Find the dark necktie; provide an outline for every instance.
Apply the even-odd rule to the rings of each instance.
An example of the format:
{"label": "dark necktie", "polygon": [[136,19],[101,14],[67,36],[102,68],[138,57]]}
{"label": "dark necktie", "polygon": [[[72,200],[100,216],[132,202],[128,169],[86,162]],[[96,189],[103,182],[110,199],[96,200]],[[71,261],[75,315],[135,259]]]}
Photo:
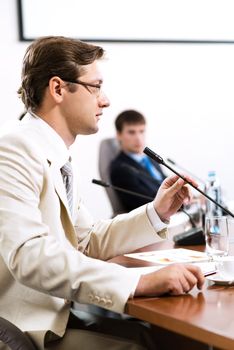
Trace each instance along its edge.
{"label": "dark necktie", "polygon": [[67,197],[69,208],[72,215],[73,207],[73,177],[72,166],[70,161],[69,161],[61,168],[61,172],[63,179],[63,180],[66,190]]}

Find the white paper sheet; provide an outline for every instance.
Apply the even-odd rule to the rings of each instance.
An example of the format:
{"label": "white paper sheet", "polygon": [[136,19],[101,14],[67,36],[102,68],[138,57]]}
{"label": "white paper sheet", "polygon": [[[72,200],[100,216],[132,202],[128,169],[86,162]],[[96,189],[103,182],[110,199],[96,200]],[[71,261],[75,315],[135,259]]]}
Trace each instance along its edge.
{"label": "white paper sheet", "polygon": [[175,248],[177,249],[161,250],[154,251],[135,253],[129,254],[125,254],[125,256],[150,262],[152,262],[158,264],[166,265],[179,262],[184,263],[200,262],[204,261],[208,261],[209,259],[206,253],[182,248]]}

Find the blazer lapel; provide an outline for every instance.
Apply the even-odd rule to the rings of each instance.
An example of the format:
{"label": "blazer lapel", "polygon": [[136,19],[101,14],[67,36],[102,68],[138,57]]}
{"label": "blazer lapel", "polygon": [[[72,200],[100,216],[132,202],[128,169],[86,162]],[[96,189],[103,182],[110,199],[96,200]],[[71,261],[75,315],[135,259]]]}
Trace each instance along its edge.
{"label": "blazer lapel", "polygon": [[[147,170],[139,163],[135,160],[129,156],[127,155],[123,152],[122,155],[123,153],[123,160],[124,158],[126,162],[127,161],[128,164],[137,169],[142,173],[143,173],[148,177],[150,176]],[[150,180],[154,180],[153,178]],[[140,176],[142,175],[137,175]]]}
{"label": "blazer lapel", "polygon": [[68,204],[67,196],[66,194],[66,190],[60,173],[60,169],[53,165],[53,163],[48,160],[48,162],[50,166],[51,172],[53,179],[55,190],[60,200],[61,206],[61,219],[64,230],[67,238],[74,247],[77,248],[78,243],[72,221],[72,219]]}
{"label": "blazer lapel", "polygon": [[[147,170],[140,164],[132,158],[124,153],[125,152],[121,152],[121,158],[126,161],[127,161],[127,163],[133,166],[138,169],[142,172],[149,176],[149,174]],[[160,166],[157,162],[153,160],[152,163],[158,172],[162,175],[163,179],[163,181],[166,177],[163,172]],[[158,180],[152,177],[151,180],[152,181],[156,181],[158,184]]]}

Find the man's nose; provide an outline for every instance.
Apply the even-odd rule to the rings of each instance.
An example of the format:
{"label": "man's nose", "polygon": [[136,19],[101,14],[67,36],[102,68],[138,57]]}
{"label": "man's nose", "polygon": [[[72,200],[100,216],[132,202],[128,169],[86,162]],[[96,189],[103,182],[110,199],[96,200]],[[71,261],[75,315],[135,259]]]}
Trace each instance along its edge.
{"label": "man's nose", "polygon": [[110,105],[110,101],[106,94],[103,92],[101,92],[101,94],[99,98],[99,106],[103,108],[109,107]]}

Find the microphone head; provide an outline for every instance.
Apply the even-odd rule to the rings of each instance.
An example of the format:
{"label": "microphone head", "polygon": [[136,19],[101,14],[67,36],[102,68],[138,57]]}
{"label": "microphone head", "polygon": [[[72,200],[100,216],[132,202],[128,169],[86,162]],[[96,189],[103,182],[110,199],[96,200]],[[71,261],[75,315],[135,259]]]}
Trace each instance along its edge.
{"label": "microphone head", "polygon": [[175,165],[177,164],[172,160],[173,159],[168,158],[167,157],[167,161],[172,164]]}
{"label": "microphone head", "polygon": [[146,147],[144,147],[146,148],[142,151],[152,159],[156,161],[160,164],[164,164],[163,158],[151,150],[150,148]]}
{"label": "microphone head", "polygon": [[95,179],[92,179],[92,183],[105,187],[109,187],[111,186],[107,183],[103,181]]}

